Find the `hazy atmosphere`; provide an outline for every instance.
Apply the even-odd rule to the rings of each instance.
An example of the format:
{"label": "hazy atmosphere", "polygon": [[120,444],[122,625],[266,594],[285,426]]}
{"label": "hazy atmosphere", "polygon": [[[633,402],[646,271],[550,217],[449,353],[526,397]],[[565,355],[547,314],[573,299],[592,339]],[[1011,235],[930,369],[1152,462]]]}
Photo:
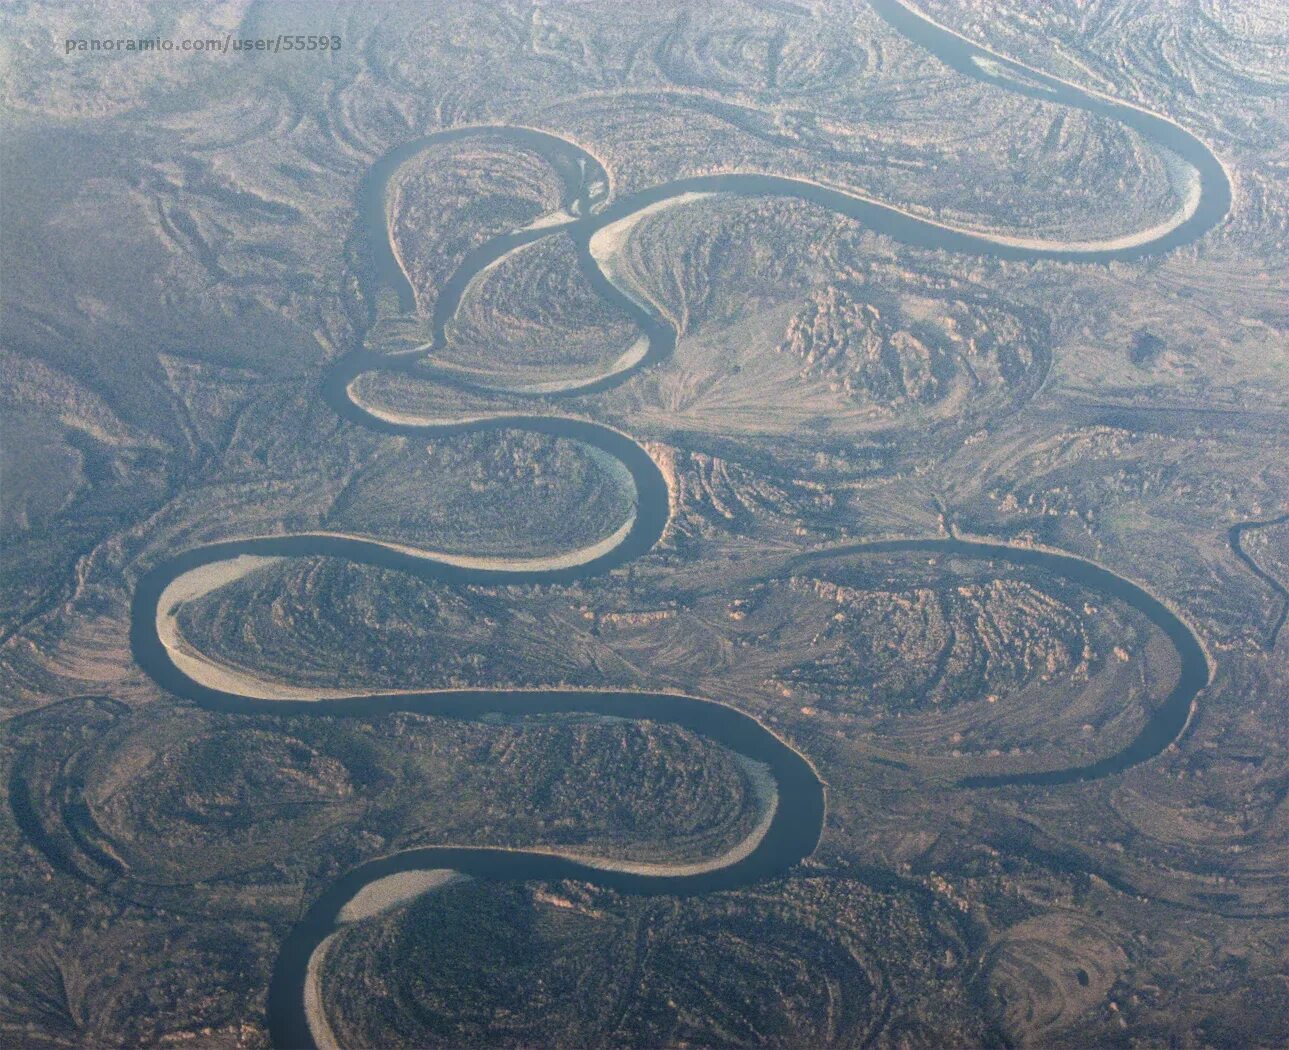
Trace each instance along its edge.
{"label": "hazy atmosphere", "polygon": [[1289,0],[486,0],[482,2],[21,2],[0,3],[0,1047],[247,1048],[1275,1048],[1289,1042]]}

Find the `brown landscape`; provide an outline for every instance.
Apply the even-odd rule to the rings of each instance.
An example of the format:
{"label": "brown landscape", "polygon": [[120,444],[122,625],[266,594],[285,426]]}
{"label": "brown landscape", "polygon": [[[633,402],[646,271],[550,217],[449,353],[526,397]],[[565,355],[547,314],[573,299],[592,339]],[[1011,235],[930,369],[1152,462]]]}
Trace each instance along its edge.
{"label": "brown landscape", "polygon": [[[1178,3],[880,0],[837,3],[124,3],[102,6],[31,2],[1,9],[0,292],[0,785],[0,1046],[1277,1047],[1289,1043],[1289,16],[1281,0]],[[212,41],[200,51],[69,50],[68,40]]]}

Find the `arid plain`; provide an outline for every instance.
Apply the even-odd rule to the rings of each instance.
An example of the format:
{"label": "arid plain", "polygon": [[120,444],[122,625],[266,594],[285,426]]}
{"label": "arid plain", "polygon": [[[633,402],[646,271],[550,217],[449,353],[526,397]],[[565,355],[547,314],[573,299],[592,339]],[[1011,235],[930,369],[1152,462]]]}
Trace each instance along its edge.
{"label": "arid plain", "polygon": [[[95,9],[36,3],[4,10],[0,490],[1,1044],[20,1046],[1280,1046],[1289,1040],[1289,94],[1289,8],[1256,0],[1180,3],[881,0],[856,4],[120,4]],[[326,53],[64,53],[67,38],[275,39],[327,37]]]}

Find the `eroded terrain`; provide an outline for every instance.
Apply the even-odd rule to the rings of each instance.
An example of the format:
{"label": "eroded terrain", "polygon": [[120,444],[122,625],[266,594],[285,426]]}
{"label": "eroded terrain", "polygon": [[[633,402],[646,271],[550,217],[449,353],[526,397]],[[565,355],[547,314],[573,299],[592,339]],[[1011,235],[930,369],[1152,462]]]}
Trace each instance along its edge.
{"label": "eroded terrain", "polygon": [[[561,854],[643,872],[633,891],[596,874],[453,882],[337,929],[309,961],[313,1040],[348,1045],[1281,1045],[1289,1033],[1286,748],[1289,426],[1283,14],[1273,4],[1119,5],[920,4],[926,15],[994,51],[961,68],[887,19],[884,2],[861,7],[499,5],[221,6],[199,16],[141,2],[72,19],[53,4],[0,14],[16,44],[0,84],[5,134],[0,680],[5,707],[2,902],[11,943],[0,972],[0,1041],[17,1045],[267,1045],[282,946],[347,874],[404,852],[447,846]],[[717,701],[792,750],[827,787],[817,848],[747,885],[680,893],[647,882],[685,865],[737,871],[794,801],[737,748],[642,710],[494,712],[500,690],[577,699],[602,692]],[[1048,566],[965,551],[880,550],[882,541],[957,537],[1088,559],[1158,601],[1203,654],[1206,674],[1175,732],[1113,772],[1051,785],[1027,779],[1127,754],[1187,680],[1188,656],[1141,606]],[[218,705],[139,658],[139,596],[173,558],[222,542],[285,543],[314,537],[160,614],[208,687],[254,703]],[[1184,244],[1149,252],[1195,201],[1195,172],[1137,128],[1055,94],[1044,74],[1149,110],[1195,134],[1232,180],[1230,207]],[[344,48],[317,56],[62,56],[62,37],[118,31],[147,35],[337,33]],[[1015,252],[910,242],[902,227],[757,185],[700,184],[598,226],[596,216],[667,183],[737,174],[797,179],[1008,244]],[[395,709],[416,690],[491,696],[452,713]],[[1144,246],[1112,261],[1046,257],[1037,248],[1091,243]],[[587,435],[637,447],[664,488],[660,504],[642,474]],[[390,694],[387,710],[345,712],[336,697]],[[471,560],[458,576],[410,573],[437,557]],[[575,434],[532,423],[551,416],[580,421]]]}

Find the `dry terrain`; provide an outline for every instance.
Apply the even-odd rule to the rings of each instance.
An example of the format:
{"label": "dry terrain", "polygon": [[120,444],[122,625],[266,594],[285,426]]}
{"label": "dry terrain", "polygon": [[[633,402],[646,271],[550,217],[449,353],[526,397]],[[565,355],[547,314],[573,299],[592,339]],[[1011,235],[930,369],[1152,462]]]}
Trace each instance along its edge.
{"label": "dry terrain", "polygon": [[[602,448],[522,422],[556,416],[599,425],[640,447],[667,487],[658,541],[629,559],[542,579],[428,578],[318,550],[277,559],[162,614],[207,667],[299,698],[407,690],[633,690],[708,698],[745,713],[804,757],[827,788],[819,847],[774,877],[711,893],[636,895],[585,880],[458,880],[338,928],[314,969],[323,1018],[340,1045],[1275,1047],[1289,1042],[1289,503],[1289,9],[1280,1],[916,0],[924,15],[1005,57],[1168,118],[1197,136],[1231,178],[1231,207],[1209,230],[1172,250],[1100,262],[916,246],[813,200],[717,190],[673,196],[587,235],[595,214],[662,183],[750,172],[808,180],[975,233],[1059,246],[1167,227],[1191,192],[1179,156],[1103,112],[1065,105],[1034,76],[995,62],[958,70],[863,3],[185,4],[124,0],[95,8],[37,2],[0,9],[0,287],[0,921],[0,1045],[268,1047],[267,994],[278,950],[314,902],[355,866],[407,849],[447,845],[570,853],[608,863],[692,864],[738,851],[766,814],[756,766],[706,735],[662,720],[567,713],[436,715],[206,704],[164,686],[139,662],[133,603],[154,569],[205,544],[303,535],[377,540],[401,549],[506,562],[614,547],[648,508],[628,466]],[[1072,784],[1024,783],[1023,776],[1099,763],[1131,745],[1182,678],[1179,650],[1140,607],[1045,565],[951,552],[864,550],[856,544],[951,536],[1078,556],[1139,585],[1193,633],[1211,672],[1179,734],[1132,767]],[[327,33],[343,43],[325,53],[64,54],[67,37],[246,38]],[[395,166],[382,204],[385,236],[415,302],[399,304],[361,217],[372,170],[395,149],[454,128],[494,130],[430,142]],[[498,236],[534,232],[467,281],[437,340],[433,322],[458,268]],[[407,368],[358,368],[335,411],[337,368],[365,353]],[[567,146],[540,150],[497,129],[546,131]],[[649,324],[675,338],[657,355]]]}

